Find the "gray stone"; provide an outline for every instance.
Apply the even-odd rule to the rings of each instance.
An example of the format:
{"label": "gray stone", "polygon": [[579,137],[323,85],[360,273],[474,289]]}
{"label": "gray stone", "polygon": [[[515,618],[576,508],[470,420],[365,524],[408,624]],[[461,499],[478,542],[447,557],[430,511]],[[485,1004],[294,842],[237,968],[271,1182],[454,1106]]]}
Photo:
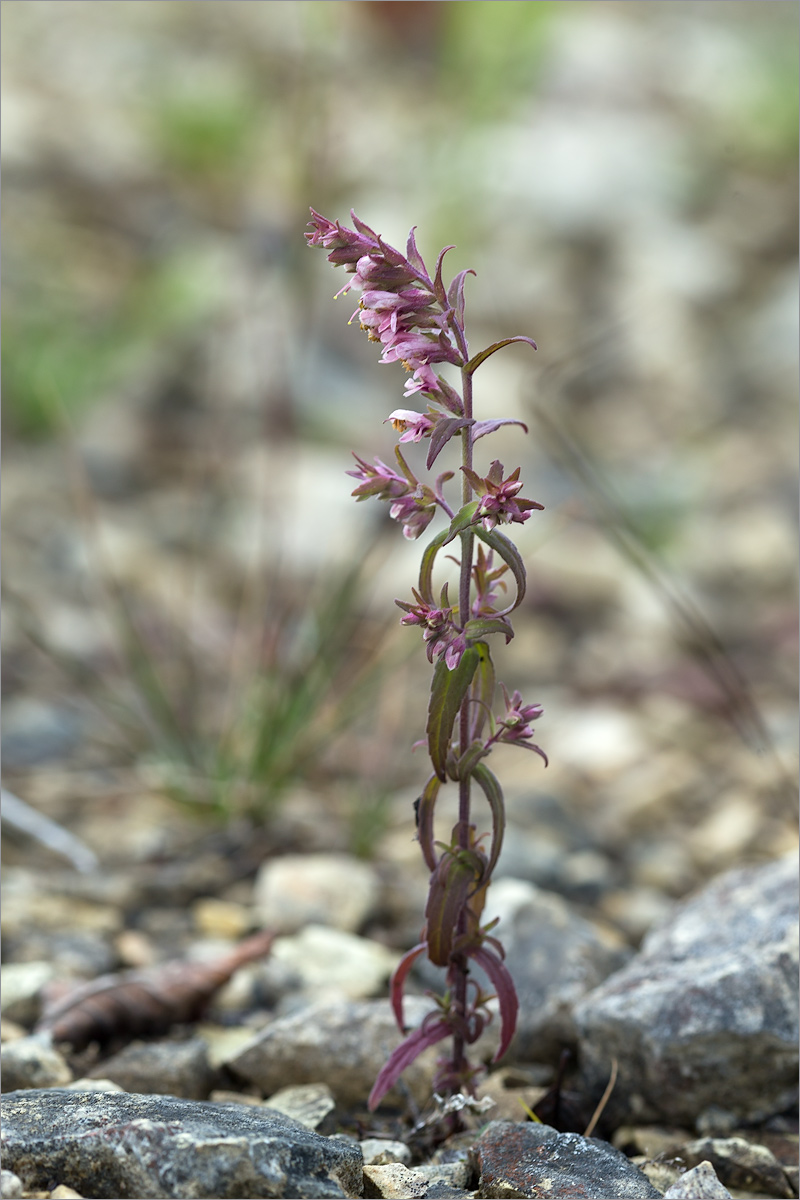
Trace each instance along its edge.
{"label": "gray stone", "polygon": [[215,1073],[209,1065],[207,1044],[198,1037],[185,1041],[133,1042],[111,1057],[100,1063],[93,1073],[99,1079],[111,1081],[129,1093],[158,1094],[197,1100],[206,1099],[215,1083]]}
{"label": "gray stone", "polygon": [[797,1097],[798,928],[797,867],[794,855],[776,862],[730,871],[711,883],[702,893],[678,906],[665,923],[647,937],[639,954],[623,969],[608,979],[577,1005],[574,1015],[580,1031],[581,1070],[585,1089],[600,1094],[608,1078],[612,1057],[618,1060],[619,1076],[608,1111],[616,1122],[661,1120],[678,1125],[692,1125],[712,1105],[745,1122],[756,1122],[787,1109]]}
{"label": "gray stone", "polygon": [[562,1045],[576,1042],[577,1035],[572,1016],[573,1005],[625,962],[628,951],[604,943],[595,927],[572,911],[568,903],[560,897],[521,880],[506,878],[495,881],[489,891],[484,916],[485,922],[501,917],[495,933],[506,950],[506,964],[514,980],[520,1001],[518,1025],[511,1054],[533,1062],[557,1060]]}
{"label": "gray stone", "polygon": [[299,981],[301,989],[313,995],[318,995],[321,987],[329,997],[337,994],[346,999],[362,999],[381,994],[401,955],[389,950],[378,942],[341,930],[320,925],[309,925],[292,937],[277,938],[271,952],[274,960],[288,969]]}
{"label": "gray stone", "polygon": [[476,1145],[480,1179],[476,1196],[489,1198],[501,1197],[505,1200],[528,1197],[582,1196],[590,1200],[609,1198],[657,1197],[661,1194],[652,1186],[645,1175],[620,1152],[607,1143],[596,1139],[587,1139],[575,1134],[562,1134],[543,1124],[494,1121],[484,1129]]}
{"label": "gray stone", "polygon": [[727,1138],[700,1138],[681,1147],[678,1155],[681,1161],[692,1168],[705,1161],[710,1164],[723,1184],[733,1188],[759,1191],[771,1196],[789,1198],[794,1196],[795,1192],[784,1171],[780,1162],[768,1147],[750,1142],[742,1136]]}
{"label": "gray stone", "polygon": [[62,1087],[72,1081],[72,1073],[63,1057],[50,1043],[49,1036],[34,1035],[4,1043],[0,1049],[0,1073],[2,1077],[2,1091],[8,1092],[31,1088]]}
{"label": "gray stone", "polygon": [[55,968],[51,962],[38,960],[26,962],[7,962],[3,964],[2,975],[2,991],[0,995],[0,1013],[14,1021],[32,1025],[39,1016],[40,1007],[39,996],[42,989],[55,975]]}
{"label": "gray stone", "polygon": [[323,925],[355,933],[371,913],[378,899],[379,887],[376,874],[372,867],[360,860],[344,854],[306,854],[284,856],[268,860],[260,869],[255,883],[254,902],[260,924],[279,933],[293,933],[310,924]]}
{"label": "gray stone", "polygon": [[383,1200],[422,1200],[428,1195],[429,1181],[423,1176],[403,1165],[395,1162],[390,1164],[365,1166],[363,1170],[364,1188],[364,1196],[368,1198],[383,1198]]}
{"label": "gray stone", "polygon": [[3,1168],[0,1172],[0,1196],[5,1200],[19,1200],[23,1194],[23,1189],[22,1182],[16,1174]]}
{"label": "gray stone", "polygon": [[[274,1021],[225,1061],[235,1075],[257,1086],[266,1096],[292,1084],[326,1082],[341,1105],[364,1105],[377,1075],[391,1053],[402,1040],[388,1002],[383,1000],[311,1005],[298,1012]],[[388,1094],[388,1103],[401,1102],[406,1086],[420,1103],[429,1099],[438,1047],[433,1047],[418,1058],[402,1076],[401,1085]],[[427,998],[410,996],[406,1000],[405,1020],[411,1026],[416,1026],[433,1005]]]}
{"label": "gray stone", "polygon": [[3,1162],[21,1177],[27,1190],[44,1189],[53,1178],[63,1180],[86,1197],[133,1196],[224,1200],[239,1197],[341,1198],[359,1196],[362,1188],[361,1154],[357,1144],[321,1137],[282,1114],[264,1109],[181,1100],[173,1097],[70,1092],[56,1089],[9,1094],[3,1103]]}
{"label": "gray stone", "polygon": [[685,1172],[675,1183],[670,1186],[664,1194],[664,1200],[731,1200],[731,1194],[719,1180],[710,1162],[704,1161],[693,1168]]}
{"label": "gray stone", "polygon": [[365,1165],[386,1165],[395,1161],[407,1166],[411,1163],[411,1152],[406,1144],[400,1141],[384,1138],[373,1137],[364,1139],[360,1144]]}
{"label": "gray stone", "polygon": [[283,1089],[268,1098],[264,1103],[266,1107],[281,1112],[297,1121],[305,1127],[326,1135],[334,1131],[335,1123],[333,1116],[336,1105],[335,1099],[327,1084],[312,1083],[291,1086]]}

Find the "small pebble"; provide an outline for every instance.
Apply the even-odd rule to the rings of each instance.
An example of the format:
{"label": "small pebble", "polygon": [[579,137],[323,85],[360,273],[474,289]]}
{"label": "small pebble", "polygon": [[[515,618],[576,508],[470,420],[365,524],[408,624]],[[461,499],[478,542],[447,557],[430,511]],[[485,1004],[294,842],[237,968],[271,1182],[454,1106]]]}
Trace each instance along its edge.
{"label": "small pebble", "polygon": [[22,1182],[18,1176],[10,1171],[3,1169],[0,1172],[0,1195],[3,1200],[19,1200],[23,1194],[23,1187]]}
{"label": "small pebble", "polygon": [[393,1162],[409,1165],[411,1161],[411,1152],[406,1144],[396,1140],[380,1138],[366,1138],[360,1143],[365,1165],[386,1165]]}
{"label": "small pebble", "polygon": [[664,1194],[664,1200],[732,1200],[730,1192],[719,1180],[710,1162],[704,1161],[684,1173]]}
{"label": "small pebble", "polygon": [[192,905],[192,916],[198,932],[207,937],[229,939],[235,941],[247,934],[254,924],[252,911],[241,904],[204,896]]}

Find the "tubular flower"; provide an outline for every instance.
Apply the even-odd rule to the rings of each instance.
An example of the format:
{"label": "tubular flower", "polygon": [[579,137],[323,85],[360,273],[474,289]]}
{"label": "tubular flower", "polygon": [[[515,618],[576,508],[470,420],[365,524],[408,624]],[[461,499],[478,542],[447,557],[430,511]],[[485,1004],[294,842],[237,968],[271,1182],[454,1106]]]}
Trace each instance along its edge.
{"label": "tubular flower", "polygon": [[435,503],[431,502],[429,489],[422,487],[396,500],[390,507],[390,516],[403,524],[403,535],[410,540],[416,539],[425,529],[435,514],[436,508]]}
{"label": "tubular flower", "polygon": [[434,410],[430,410],[428,414],[423,414],[413,410],[398,409],[391,413],[384,423],[391,422],[395,430],[402,433],[399,442],[418,442],[424,438],[430,436],[439,415]]}
{"label": "tubular flower", "polygon": [[443,605],[439,608],[433,608],[425,602],[416,590],[412,589],[418,603],[414,605],[398,600],[394,602],[407,613],[401,620],[402,625],[419,625],[423,631],[423,639],[426,644],[426,651],[429,662],[433,662],[434,655],[443,656],[450,671],[458,665],[466,648],[466,639],[463,633],[455,627],[452,608],[446,606],[447,602],[446,591],[443,596]]}
{"label": "tubular flower", "polygon": [[409,482],[376,457],[374,468],[354,453],[353,455],[360,467],[356,470],[347,471],[346,474],[361,481],[351,494],[359,501],[375,496],[384,500],[394,500],[406,496],[411,489]]}
{"label": "tubular flower", "polygon": [[523,705],[520,693],[515,690],[510,698],[505,685],[501,683],[506,707],[505,718],[498,723],[498,732],[493,740],[504,743],[518,745],[534,751],[541,756],[547,766],[548,760],[544,751],[530,740],[535,735],[530,723],[537,720],[544,714],[541,704]]}
{"label": "tubular flower", "polygon": [[545,508],[540,504],[517,496],[523,485],[519,480],[520,468],[516,468],[507,478],[503,480],[503,465],[498,460],[494,460],[486,477],[482,478],[469,468],[461,467],[476,493],[481,497],[474,519],[474,523],[481,521],[485,529],[492,530],[499,524],[514,522],[523,523],[529,519],[530,510]]}

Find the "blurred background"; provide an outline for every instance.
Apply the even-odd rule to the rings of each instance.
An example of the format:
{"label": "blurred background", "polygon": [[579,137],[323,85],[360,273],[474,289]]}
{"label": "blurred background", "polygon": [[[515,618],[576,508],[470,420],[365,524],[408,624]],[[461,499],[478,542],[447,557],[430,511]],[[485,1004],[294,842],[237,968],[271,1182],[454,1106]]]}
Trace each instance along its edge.
{"label": "blurred background", "polygon": [[[412,803],[426,777],[425,755],[409,753],[424,729],[429,670],[416,632],[400,628],[393,597],[409,598],[422,545],[405,543],[382,505],[352,503],[349,452],[389,459],[395,438],[383,418],[402,403],[403,372],[385,365],[350,318],[352,299],[331,300],[346,279],[303,242],[309,206],[348,224],[350,208],[400,248],[412,224],[427,263],[450,242],[449,272],[474,267],[466,289],[471,349],[519,333],[537,339],[492,357],[476,376],[476,413],[525,420],[479,445],[479,461],[521,465],[526,495],[547,506],[517,532],[531,581],[514,642],[497,650],[498,675],[546,710],[536,732],[551,765],[506,748],[495,756],[514,831],[498,870],[563,893],[635,942],[670,902],[732,863],[767,860],[796,845],[797,54],[795,5],[775,2],[318,2],[6,0],[2,8],[4,695],[4,784],[88,844],[104,865],[192,863],[186,895],[232,895],[265,854],[337,848],[375,861],[397,885],[377,935],[404,946],[421,920],[425,874],[412,833]],[[11,874],[58,861],[12,826],[2,847]]]}

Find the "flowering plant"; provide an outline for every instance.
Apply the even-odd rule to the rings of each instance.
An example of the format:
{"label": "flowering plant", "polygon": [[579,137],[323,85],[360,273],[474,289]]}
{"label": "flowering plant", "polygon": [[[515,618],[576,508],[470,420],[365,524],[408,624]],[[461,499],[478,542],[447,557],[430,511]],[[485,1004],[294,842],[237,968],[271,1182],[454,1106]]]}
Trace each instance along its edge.
{"label": "flowering plant", "polygon": [[[433,673],[426,728],[432,772],[415,806],[419,843],[431,878],[421,942],[406,953],[393,975],[390,988],[393,1011],[403,1034],[403,986],[413,964],[423,954],[447,971],[445,990],[419,1028],[410,1032],[379,1073],[368,1101],[373,1110],[403,1071],[425,1048],[452,1037],[451,1054],[439,1059],[434,1086],[441,1093],[472,1092],[477,1071],[466,1058],[466,1047],[477,1041],[492,1015],[486,1004],[492,999],[470,976],[470,961],[482,969],[496,991],[502,1031],[495,1062],[506,1052],[515,1030],[519,1002],[498,941],[490,933],[494,923],[480,924],[487,891],[502,845],[505,822],[503,795],[498,781],[484,761],[497,743],[518,745],[548,759],[533,739],[532,723],[543,713],[540,704],[524,705],[517,690],[510,697],[503,683],[504,716],[492,715],[497,683],[488,640],[493,635],[514,636],[509,617],[525,596],[526,572],[520,553],[498,526],[525,522],[541,504],[521,497],[520,468],[508,473],[496,459],[482,477],[473,466],[474,442],[505,424],[525,425],[512,419],[475,420],[471,386],[476,369],[494,352],[514,342],[536,343],[522,335],[502,340],[470,357],[464,323],[464,286],[469,270],[460,272],[446,288],[441,274],[448,247],[440,252],[432,279],[419,253],[412,228],[404,256],[353,214],[354,230],[312,211],[308,244],[328,249],[328,260],[352,276],[341,291],[361,290],[357,315],[370,340],[381,343],[383,363],[401,362],[410,374],[405,390],[406,399],[419,394],[428,410],[397,409],[386,418],[400,434],[399,443],[428,441],[427,471],[450,440],[457,436],[461,444],[461,506],[454,510],[443,491],[455,472],[446,470],[431,483],[420,482],[396,446],[397,470],[376,458],[373,465],[356,455],[354,495],[359,502],[372,496],[390,503],[390,516],[401,523],[405,537],[416,540],[440,510],[449,522],[424,549],[414,603],[398,599],[402,624],[420,627]],[[442,785],[450,779],[459,786],[458,820],[447,843],[434,840],[434,808]],[[451,603],[447,583],[436,596],[432,577],[438,553],[457,538],[460,542],[458,598]],[[471,819],[471,783],[479,786],[490,807],[492,827],[487,850]],[[461,368],[461,392],[434,370],[440,362]],[[515,587],[514,601],[506,604],[507,578],[509,572]]]}

